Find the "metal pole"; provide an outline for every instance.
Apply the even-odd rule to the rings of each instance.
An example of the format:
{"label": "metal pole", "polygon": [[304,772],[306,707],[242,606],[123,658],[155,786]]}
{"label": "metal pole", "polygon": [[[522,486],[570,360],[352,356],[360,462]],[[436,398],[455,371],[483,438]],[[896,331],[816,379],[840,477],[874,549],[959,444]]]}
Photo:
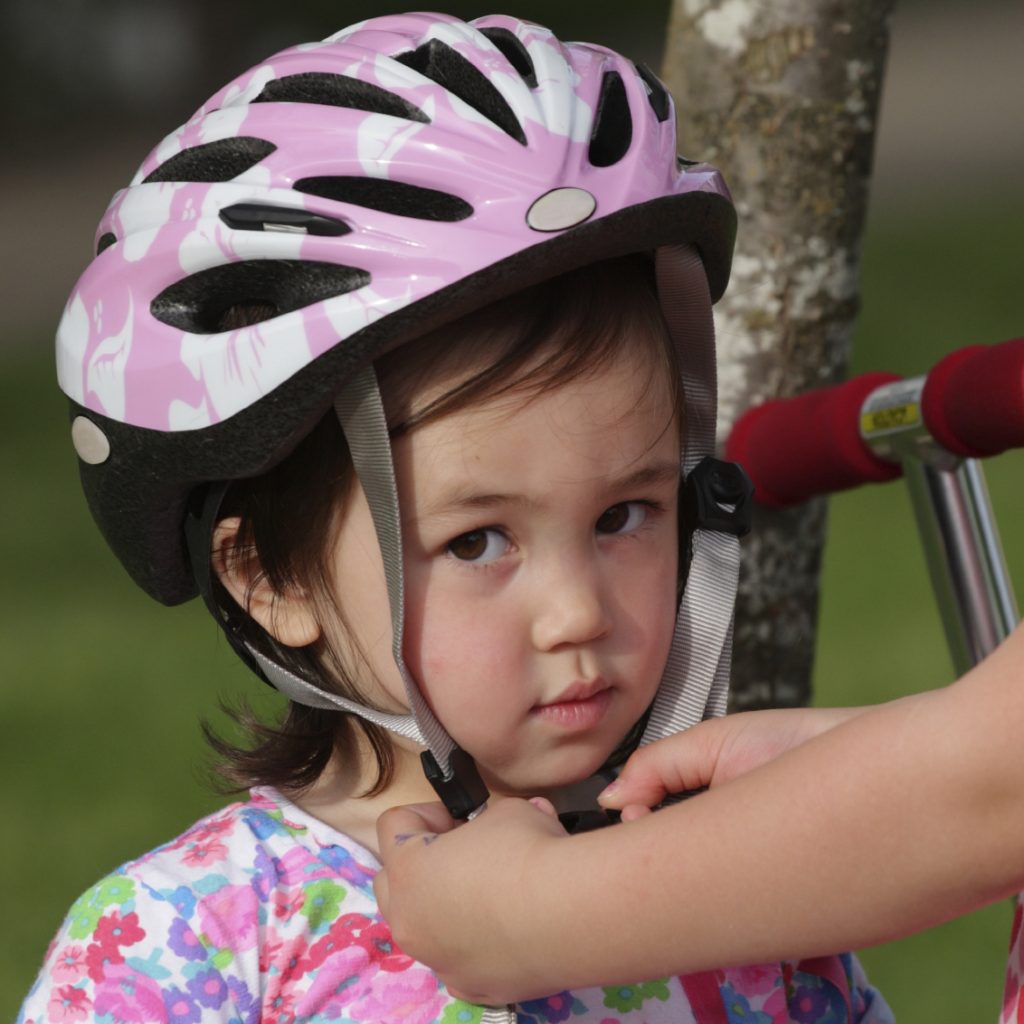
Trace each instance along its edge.
{"label": "metal pole", "polygon": [[939,610],[957,675],[963,674],[995,648],[1017,624],[1019,617],[981,465],[975,460],[965,459],[952,468],[938,468],[910,455],[902,462]]}

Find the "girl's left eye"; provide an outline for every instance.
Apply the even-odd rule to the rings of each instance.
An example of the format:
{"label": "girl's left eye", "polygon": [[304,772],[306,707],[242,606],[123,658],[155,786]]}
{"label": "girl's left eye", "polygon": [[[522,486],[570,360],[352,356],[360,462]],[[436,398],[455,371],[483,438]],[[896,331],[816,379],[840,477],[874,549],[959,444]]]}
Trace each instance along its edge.
{"label": "girl's left eye", "polygon": [[486,528],[468,532],[455,538],[447,544],[447,551],[458,560],[478,564],[486,564],[496,560],[507,552],[510,542],[498,529]]}
{"label": "girl's left eye", "polygon": [[643,524],[647,517],[649,508],[644,502],[623,502],[612,506],[603,512],[597,521],[596,528],[599,533],[610,534],[628,533],[636,530]]}

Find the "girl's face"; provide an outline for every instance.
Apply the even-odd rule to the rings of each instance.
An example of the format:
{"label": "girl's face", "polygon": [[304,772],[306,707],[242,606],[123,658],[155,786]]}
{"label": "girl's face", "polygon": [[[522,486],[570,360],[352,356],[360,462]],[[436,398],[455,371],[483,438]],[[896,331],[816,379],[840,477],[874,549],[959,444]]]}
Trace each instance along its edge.
{"label": "girl's face", "polygon": [[[655,695],[671,641],[676,609],[679,431],[668,386],[633,349],[611,365],[545,393],[504,395],[425,423],[395,441],[394,454],[402,517],[406,592],[405,658],[434,713],[457,743],[473,756],[493,793],[536,794],[582,779],[596,771],[645,711]],[[382,564],[365,499],[358,488],[340,526],[333,567],[340,605],[372,673],[394,705],[405,706],[403,686],[390,654],[391,632]],[[435,396],[427,391],[412,402],[414,408]]]}

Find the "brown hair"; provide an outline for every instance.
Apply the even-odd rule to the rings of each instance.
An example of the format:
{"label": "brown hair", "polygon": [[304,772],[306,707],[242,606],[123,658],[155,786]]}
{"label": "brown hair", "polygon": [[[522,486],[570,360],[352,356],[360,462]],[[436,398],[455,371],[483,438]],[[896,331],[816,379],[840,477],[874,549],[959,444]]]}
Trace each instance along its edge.
{"label": "brown hair", "polygon": [[[675,351],[660,312],[650,258],[639,254],[604,262],[551,279],[470,314],[381,357],[375,364],[393,436],[479,401],[507,393],[541,394],[612,363],[627,340],[647,348],[650,381],[668,382],[681,431],[682,397]],[[259,570],[249,589],[265,579],[276,594],[302,587],[310,596],[319,617],[333,615],[357,652],[358,638],[350,635],[332,598],[327,553],[335,541],[340,514],[355,482],[347,444],[333,412],[321,420],[287,458],[263,475],[231,486],[220,515],[241,518],[233,556],[252,560]],[[234,745],[203,724],[207,739],[220,758],[216,772],[232,791],[265,784],[296,791],[314,784],[334,755],[344,759],[354,750],[354,730],[361,730],[375,753],[379,772],[366,796],[380,793],[393,778],[393,751],[385,730],[362,718],[342,712],[313,709],[290,701],[277,724],[264,723],[245,703],[227,712],[243,730],[243,744]],[[367,703],[349,666],[324,636],[307,648],[281,646],[241,610],[219,582],[214,583],[215,600],[247,642],[294,672],[335,693]],[[412,396],[436,385],[442,388],[422,409],[409,410]],[[471,352],[486,357],[484,368],[468,376],[459,373]],[[230,311],[233,319],[244,319],[244,312]]]}

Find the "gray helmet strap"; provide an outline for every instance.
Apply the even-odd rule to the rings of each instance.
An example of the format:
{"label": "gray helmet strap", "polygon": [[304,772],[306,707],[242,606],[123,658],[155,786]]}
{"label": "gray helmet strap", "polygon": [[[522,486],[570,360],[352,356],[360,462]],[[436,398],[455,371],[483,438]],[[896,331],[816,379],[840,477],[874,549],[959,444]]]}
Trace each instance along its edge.
{"label": "gray helmet strap", "polygon": [[[676,627],[661,684],[640,743],[644,745],[686,729],[705,718],[723,715],[727,705],[735,596],[737,591],[740,555],[737,535],[698,527],[694,532],[692,557],[687,582],[679,608]],[[706,276],[698,253],[689,245],[659,248],[656,258],[658,290],[663,313],[678,355],[685,398],[685,438],[682,471],[689,479],[703,459],[714,455],[717,396],[714,329]]]}

